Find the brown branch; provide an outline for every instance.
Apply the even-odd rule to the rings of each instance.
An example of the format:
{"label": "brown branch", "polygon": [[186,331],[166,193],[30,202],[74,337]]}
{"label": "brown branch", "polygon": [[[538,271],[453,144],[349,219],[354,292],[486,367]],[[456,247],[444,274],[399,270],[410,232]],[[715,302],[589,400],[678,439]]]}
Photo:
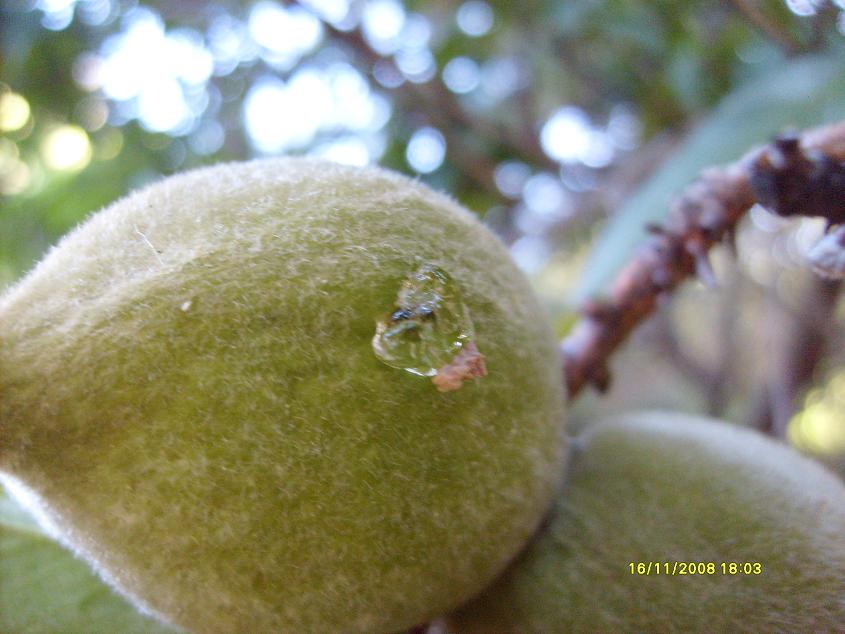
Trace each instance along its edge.
{"label": "brown branch", "polygon": [[801,136],[784,136],[765,146],[751,151],[740,160],[725,167],[708,169],[673,203],[666,225],[649,227],[654,237],[618,275],[606,300],[589,300],[583,308],[584,317],[561,345],[565,369],[565,382],[571,398],[589,382],[602,391],[609,386],[608,358],[628,337],[637,325],[654,311],[660,299],[689,277],[697,275],[708,284],[714,281],[707,254],[715,244],[725,240],[731,244],[738,223],[753,204],[760,202],[781,215],[817,215],[827,218],[830,225],[845,221],[845,121],[838,124],[808,132]]}

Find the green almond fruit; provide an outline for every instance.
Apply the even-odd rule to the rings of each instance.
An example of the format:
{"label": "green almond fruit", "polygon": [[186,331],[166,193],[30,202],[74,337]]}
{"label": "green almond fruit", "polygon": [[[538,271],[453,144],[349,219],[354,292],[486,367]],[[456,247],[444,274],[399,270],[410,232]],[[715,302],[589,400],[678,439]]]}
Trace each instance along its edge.
{"label": "green almond fruit", "polygon": [[528,540],[551,503],[564,459],[563,388],[554,339],[546,316],[503,246],[468,212],[417,182],[379,169],[357,169],[314,160],[290,158],[221,165],[167,178],[103,209],[62,241],[32,272],[0,299],[0,470],[54,532],[136,605],[165,621],[196,632],[385,632],[406,628],[457,606],[489,584]]}
{"label": "green almond fruit", "polygon": [[490,589],[449,617],[449,631],[457,633],[669,632],[835,632],[845,628],[845,488],[842,481],[811,460],[759,434],[730,425],[673,413],[648,412],[623,416],[590,428],[577,442],[566,486],[552,518],[529,548]]}

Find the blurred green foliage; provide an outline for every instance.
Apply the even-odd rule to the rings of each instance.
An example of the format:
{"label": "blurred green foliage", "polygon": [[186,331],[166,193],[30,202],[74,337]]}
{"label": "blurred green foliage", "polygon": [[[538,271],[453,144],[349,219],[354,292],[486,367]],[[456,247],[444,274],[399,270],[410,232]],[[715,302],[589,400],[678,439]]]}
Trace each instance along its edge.
{"label": "blurred green foliage", "polygon": [[[190,28],[209,47],[222,18],[247,29],[255,3],[232,2],[140,3],[130,0],[81,0],[55,3],[10,0],[0,8],[1,82],[28,100],[33,117],[24,129],[3,134],[29,169],[29,186],[3,198],[0,226],[0,283],[8,283],[31,265],[44,250],[85,215],[144,182],[191,166],[258,155],[244,126],[244,100],[251,86],[267,76],[287,80],[301,67],[324,68],[330,61],[348,61],[368,80],[374,92],[389,98],[392,115],[370,160],[413,174],[405,154],[410,137],[422,126],[432,126],[444,134],[447,148],[444,165],[422,177],[482,214],[499,206],[509,210],[526,203],[519,193],[504,194],[496,185],[495,170],[505,161],[521,161],[532,174],[557,172],[594,191],[626,162],[637,161],[636,147],[617,148],[612,159],[596,168],[576,161],[562,164],[550,158],[537,138],[544,124],[561,106],[577,106],[597,129],[605,131],[615,107],[632,111],[642,132],[632,146],[666,134],[681,134],[727,93],[750,77],[774,73],[784,58],[831,48],[842,51],[831,8],[810,17],[795,16],[779,0],[754,3],[763,19],[751,19],[741,7],[752,3],[707,1],[698,3],[601,1],[558,2],[534,0],[525,3],[493,2],[493,26],[481,36],[472,37],[459,27],[456,16],[465,3],[441,0],[405,2],[403,39],[409,39],[422,23],[430,34],[422,47],[430,51],[438,67],[429,81],[387,87],[378,81],[377,64],[395,65],[404,49],[383,56],[373,52],[352,17],[340,29],[326,22],[318,45],[281,66],[261,52],[222,70],[219,62],[203,88],[214,98],[196,117],[194,128],[208,121],[219,122],[225,132],[224,143],[209,154],[197,154],[188,141],[192,131],[154,132],[131,116],[115,115],[126,107],[97,88],[80,84],[87,54],[104,58],[140,7],[160,14],[168,34]],[[88,128],[94,158],[80,171],[61,172],[44,166],[44,139],[51,129],[66,122]],[[450,60],[462,55],[476,62],[490,85],[461,95],[450,91],[439,74]],[[91,102],[106,104],[110,115],[105,123],[85,120]],[[323,132],[289,151],[301,153],[345,131]],[[500,233],[511,242],[524,233],[506,212]],[[373,2],[354,2],[348,15],[360,17]],[[565,191],[579,210],[584,191]],[[114,130],[120,132],[121,146],[118,153],[105,147],[114,142]],[[1,171],[14,168],[6,146]],[[497,76],[495,64],[511,63]]]}

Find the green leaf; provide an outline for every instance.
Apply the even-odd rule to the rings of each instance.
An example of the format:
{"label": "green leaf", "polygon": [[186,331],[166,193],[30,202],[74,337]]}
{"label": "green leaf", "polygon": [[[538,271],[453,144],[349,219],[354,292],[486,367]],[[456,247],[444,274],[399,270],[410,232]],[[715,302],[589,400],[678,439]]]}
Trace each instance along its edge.
{"label": "green leaf", "polygon": [[588,257],[578,286],[570,298],[571,303],[578,304],[587,298],[603,294],[616,274],[631,258],[635,250],[646,238],[645,225],[662,221],[668,212],[670,201],[706,167],[734,161],[756,145],[760,145],[789,127],[803,128],[819,126],[845,117],[845,65],[841,56],[805,58],[766,68],[760,77],[725,97],[714,111],[616,213],[607,223]]}
{"label": "green leaf", "polygon": [[139,634],[164,634],[176,631],[138,613],[127,601],[116,594],[93,574],[88,566],[45,535],[32,519],[0,489],[0,631],[6,634],[40,634],[69,632]]}

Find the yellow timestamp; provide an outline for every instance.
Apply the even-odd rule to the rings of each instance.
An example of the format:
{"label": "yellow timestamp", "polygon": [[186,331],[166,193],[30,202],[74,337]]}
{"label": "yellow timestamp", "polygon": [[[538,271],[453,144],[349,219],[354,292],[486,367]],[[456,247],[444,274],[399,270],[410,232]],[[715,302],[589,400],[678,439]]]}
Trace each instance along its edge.
{"label": "yellow timestamp", "polygon": [[759,562],[720,562],[668,561],[664,562],[651,561],[647,562],[628,562],[630,574],[639,576],[662,575],[666,576],[701,575],[745,575],[750,576],[763,574],[763,565]]}

